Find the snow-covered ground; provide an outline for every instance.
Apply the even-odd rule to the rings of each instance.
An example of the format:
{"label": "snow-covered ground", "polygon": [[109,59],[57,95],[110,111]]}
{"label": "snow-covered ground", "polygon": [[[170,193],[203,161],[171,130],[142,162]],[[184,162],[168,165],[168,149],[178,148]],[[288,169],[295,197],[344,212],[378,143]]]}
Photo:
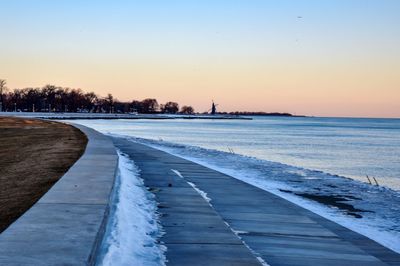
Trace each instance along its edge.
{"label": "snow-covered ground", "polygon": [[[277,195],[357,232],[362,234],[395,251],[400,253],[400,193],[384,187],[375,186],[340,176],[328,174],[320,171],[315,171],[246,156],[197,147],[173,143],[126,136],[122,136],[132,141],[144,144],[200,164],[229,175]],[[340,209],[321,204],[297,195],[294,193],[304,193],[325,196],[339,196],[345,199],[345,203],[352,205],[357,209],[364,210],[364,212],[356,212],[363,218],[357,218]]]}
{"label": "snow-covered ground", "polygon": [[164,254],[166,247],[156,242],[158,238],[162,233],[162,229],[159,224],[156,209],[156,203],[152,194],[148,192],[141,179],[139,171],[132,161],[124,154],[118,152],[119,158],[118,171],[114,188],[111,209],[105,235],[102,244],[99,259],[99,265],[123,265],[148,266],[165,265],[165,258]]}

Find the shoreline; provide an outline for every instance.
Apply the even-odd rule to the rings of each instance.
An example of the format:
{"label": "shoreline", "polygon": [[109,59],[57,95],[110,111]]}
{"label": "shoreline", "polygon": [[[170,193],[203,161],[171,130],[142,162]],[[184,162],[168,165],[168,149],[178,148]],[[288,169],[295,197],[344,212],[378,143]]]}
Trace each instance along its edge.
{"label": "shoreline", "polygon": [[[285,198],[274,195],[253,184],[247,184],[233,176],[211,168],[144,145],[120,139],[114,139],[114,143],[106,136],[84,126],[73,124],[88,136],[89,142],[84,155],[41,200],[0,236],[0,262],[11,262],[15,264],[26,261],[57,262],[75,262],[94,264],[100,251],[109,213],[110,204],[114,203],[110,198],[111,189],[115,184],[115,146],[125,150],[137,165],[146,185],[158,200],[161,221],[168,229],[161,239],[168,245],[166,257],[172,264],[190,260],[194,263],[198,257],[204,257],[206,251],[198,246],[199,241],[204,241],[201,247],[220,248],[222,253],[208,253],[207,259],[214,262],[227,258],[238,260],[246,258],[249,263],[254,261],[252,256],[258,256],[268,263],[281,263],[288,260],[320,263],[333,260],[342,261],[351,261],[358,265],[367,261],[371,263],[400,261],[397,255],[364,236],[344,228],[337,223],[325,219]],[[317,250],[309,249],[310,239],[314,242],[320,241],[321,248]],[[201,213],[194,211],[199,221],[190,214],[197,205],[201,206]],[[20,234],[29,236],[29,240],[18,241]],[[236,253],[231,248],[233,242],[241,254]],[[328,236],[330,244],[323,238],[319,235]],[[49,245],[56,251],[47,252]],[[226,243],[220,243],[222,233]],[[362,247],[356,240],[362,239]],[[265,235],[273,234],[272,238]],[[33,240],[35,245],[28,243]],[[64,250],[74,250],[72,253]]]}
{"label": "shoreline", "polygon": [[0,116],[11,116],[29,118],[33,118],[55,120],[70,120],[85,119],[83,120],[102,119],[106,120],[109,119],[130,119],[134,120],[141,119],[166,120],[183,119],[193,120],[193,119],[216,120],[252,120],[252,118],[250,117],[231,115],[218,114],[214,115],[182,115],[178,114],[174,115],[164,114],[132,114],[98,113],[46,113],[18,112],[0,112]]}
{"label": "shoreline", "polygon": [[[390,265],[400,262],[400,255],[394,251],[369,237],[329,219],[303,206],[297,202],[270,192],[259,186],[238,178],[234,175],[217,170],[209,166],[160,149],[124,138],[115,137],[114,142],[117,147],[128,154],[138,167],[147,187],[153,192],[157,199],[162,224],[167,234],[160,239],[167,247],[166,257],[168,261],[191,261],[185,257],[185,250],[193,250],[199,238],[206,245],[214,243],[213,233],[214,227],[202,228],[210,222],[204,215],[206,204],[209,204],[212,208],[227,225],[245,244],[252,251],[263,259],[266,263],[279,264],[289,260],[296,265],[307,265],[331,263],[335,261],[337,265],[349,263],[353,265],[379,265],[384,262]],[[181,249],[174,249],[177,242],[182,243]],[[201,257],[201,252],[197,251],[191,255]],[[310,245],[318,245],[318,249],[310,248]],[[193,215],[200,220],[193,221]],[[192,188],[200,195],[193,193]],[[198,213],[201,204],[202,211]],[[210,232],[203,236],[206,231]],[[155,166],[158,170],[154,171]]]}
{"label": "shoreline", "polygon": [[[225,174],[274,194],[301,207],[311,211],[333,222],[348,228],[348,229],[370,238],[399,253],[397,233],[392,225],[396,220],[391,215],[398,215],[393,212],[387,213],[379,210],[385,209],[387,205],[383,205],[379,208],[375,207],[381,203],[377,201],[371,202],[371,198],[365,194],[367,191],[372,190],[371,195],[380,195],[376,192],[386,192],[384,197],[390,199],[392,194],[398,192],[382,187],[372,186],[358,181],[338,176],[330,176],[332,179],[326,183],[327,187],[334,182],[341,182],[336,185],[331,192],[322,193],[318,185],[309,187],[298,187],[298,182],[293,186],[290,185],[291,179],[287,180],[290,184],[285,184],[285,179],[280,182],[273,177],[276,175],[281,179],[282,175],[275,173],[269,173],[269,168],[260,168],[259,171],[253,172],[249,169],[257,169],[261,164],[255,164],[251,158],[241,158],[243,161],[236,160],[238,155],[215,151],[210,153],[210,150],[198,149],[187,149],[186,146],[170,146],[166,143],[155,141],[148,141],[140,139],[131,139],[134,141],[193,162]],[[339,188],[351,187],[356,183],[364,193],[359,194],[352,191],[346,193]],[[382,221],[379,217],[385,217],[386,221],[386,226],[382,228]],[[325,183],[320,184],[324,187]],[[258,177],[254,177],[257,173]]]}

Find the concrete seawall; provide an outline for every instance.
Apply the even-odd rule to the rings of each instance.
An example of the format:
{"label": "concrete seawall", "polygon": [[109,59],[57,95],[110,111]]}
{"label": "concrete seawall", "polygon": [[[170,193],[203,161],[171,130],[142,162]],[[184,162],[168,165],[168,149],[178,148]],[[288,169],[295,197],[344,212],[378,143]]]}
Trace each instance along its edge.
{"label": "concrete seawall", "polygon": [[0,236],[0,265],[89,265],[94,264],[97,251],[102,239],[108,216],[110,195],[113,187],[115,175],[118,163],[118,157],[111,139],[96,131],[80,125],[74,125],[85,133],[89,140],[84,154],[52,188],[33,206],[22,216],[4,231]]}

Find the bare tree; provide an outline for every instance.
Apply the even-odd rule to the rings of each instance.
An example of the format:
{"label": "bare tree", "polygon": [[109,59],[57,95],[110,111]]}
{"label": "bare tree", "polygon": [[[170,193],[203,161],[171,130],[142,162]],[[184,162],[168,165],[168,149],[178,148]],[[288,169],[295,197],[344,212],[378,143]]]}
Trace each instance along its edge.
{"label": "bare tree", "polygon": [[143,106],[142,102],[137,100],[133,100],[131,104],[132,108],[132,109],[134,112],[143,113]]}
{"label": "bare tree", "polygon": [[185,114],[194,114],[194,108],[191,106],[183,106],[181,109],[180,113]]}
{"label": "bare tree", "polygon": [[[101,97],[92,92],[86,93],[80,89],[73,89],[49,85],[39,88],[30,87],[21,89],[15,89],[9,92],[6,86],[6,80],[0,79],[0,111],[12,111],[10,110],[29,112],[36,111],[45,112],[43,111],[54,112],[88,112],[127,113],[133,111],[140,113],[157,113],[161,112],[174,114],[178,112],[179,108],[179,104],[171,101],[161,105],[153,98],[144,99],[143,101],[121,102],[114,98],[112,94],[109,94],[105,97]],[[180,113],[190,114],[194,113],[194,109],[189,106],[185,106],[181,109]]]}
{"label": "bare tree", "polygon": [[107,105],[107,106],[109,109],[109,113],[112,113],[113,111],[114,103],[114,99],[112,95],[113,94],[107,93],[109,94],[105,97],[105,101]]}
{"label": "bare tree", "polygon": [[0,79],[0,113],[3,109],[4,102],[3,97],[3,95],[6,91],[7,87],[6,89],[6,80],[2,79]]}
{"label": "bare tree", "polygon": [[179,107],[178,103],[170,101],[163,105],[160,105],[161,112],[164,113],[176,114],[179,110]]}
{"label": "bare tree", "polygon": [[156,99],[148,98],[141,102],[144,114],[145,113],[156,113],[158,111],[159,107],[159,105]]}

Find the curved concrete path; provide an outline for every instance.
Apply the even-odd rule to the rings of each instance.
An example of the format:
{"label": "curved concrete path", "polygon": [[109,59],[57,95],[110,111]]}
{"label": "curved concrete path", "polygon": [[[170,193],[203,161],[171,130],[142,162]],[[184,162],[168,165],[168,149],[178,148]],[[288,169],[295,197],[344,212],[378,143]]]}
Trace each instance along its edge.
{"label": "curved concrete path", "polygon": [[[147,146],[122,139],[114,138],[115,145],[132,158],[140,169],[145,183],[155,195],[159,203],[160,221],[165,231],[165,235],[161,239],[167,247],[166,257],[169,265],[250,265],[259,264],[255,257],[254,252],[270,265],[322,265],[326,266],[333,265],[367,266],[371,265],[400,265],[400,255],[363,236],[274,195],[236,179],[205,167]],[[193,186],[207,194],[211,200],[212,208]],[[237,233],[247,246],[245,246],[233,232]]]}
{"label": "curved concrete path", "polygon": [[78,125],[74,125],[86,134],[89,140],[84,154],[54,186],[30,209],[0,235],[0,265],[85,265],[94,263],[97,249],[102,239],[108,211],[109,198],[113,187],[118,158],[112,140],[94,130]]}
{"label": "curved concrete path", "polygon": [[[115,145],[132,158],[141,170],[141,176],[159,203],[160,221],[165,231],[161,240],[167,248],[167,265],[260,265],[258,256],[271,265],[352,265],[400,265],[400,255],[367,238],[274,195],[226,175],[186,160],[146,146],[122,139],[114,138]],[[85,153],[55,185],[28,211],[0,235],[0,265],[88,265],[95,263],[97,251],[102,239],[108,213],[108,205],[114,181],[118,158],[112,141],[107,137],[93,130],[76,124],[88,136],[89,140]],[[211,202],[202,195],[202,191],[206,192]]]}

